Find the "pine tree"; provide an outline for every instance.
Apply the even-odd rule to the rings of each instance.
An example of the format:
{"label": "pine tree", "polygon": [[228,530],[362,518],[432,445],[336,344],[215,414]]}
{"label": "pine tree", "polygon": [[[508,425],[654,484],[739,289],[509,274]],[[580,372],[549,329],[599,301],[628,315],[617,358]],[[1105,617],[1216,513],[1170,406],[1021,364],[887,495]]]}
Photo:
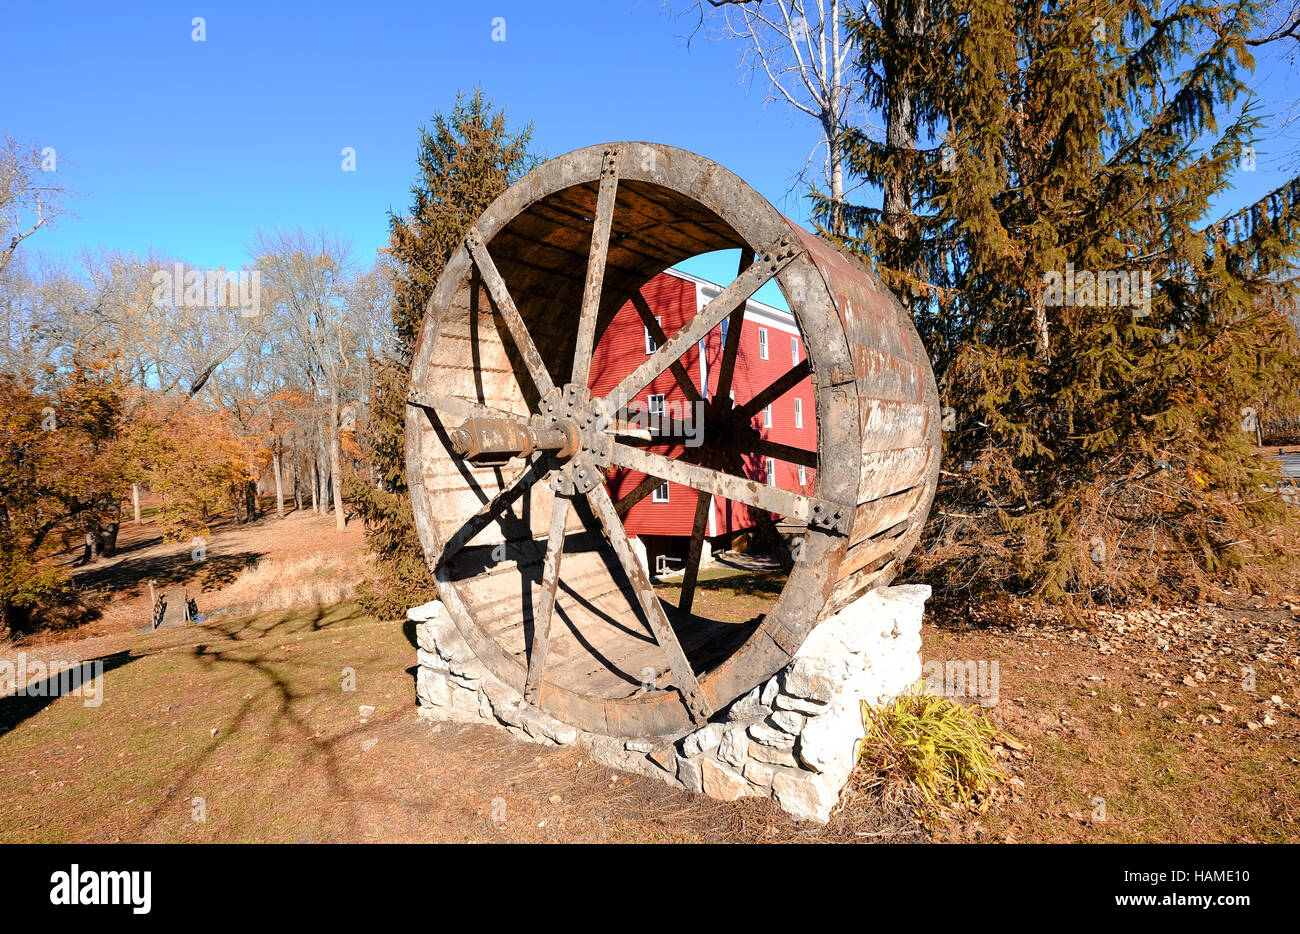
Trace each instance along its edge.
{"label": "pine tree", "polygon": [[449,115],[436,114],[431,128],[421,126],[417,159],[419,168],[409,215],[390,214],[389,252],[394,280],[391,322],[393,350],[390,356],[374,363],[375,383],[364,444],[379,474],[379,489],[354,477],[347,498],[355,503],[366,525],[369,546],[376,559],[378,573],[359,590],[359,597],[369,611],[386,618],[402,615],[407,607],[436,595],[414,524],[405,478],[405,404],[411,352],[429,299],[448,260],[461,243],[467,228],[494,200],[538,161],[529,151],[531,124],[512,134],[504,111],[496,110],[480,89],[459,98]]}
{"label": "pine tree", "polygon": [[[1300,184],[1294,181],[1233,216],[1211,223],[1213,202],[1252,153],[1258,122],[1241,75],[1253,66],[1247,40],[1260,14],[1253,0],[1193,0],[1169,7],[1148,0],[1018,3],[1011,0],[948,0],[927,4],[925,29],[885,31],[863,11],[849,19],[861,53],[857,72],[864,96],[890,100],[888,81],[904,82],[924,149],[891,147],[856,129],[845,134],[851,171],[880,190],[905,179],[911,211],[902,223],[869,206],[847,208],[845,246],[861,252],[910,306],[941,381],[946,463],[920,563],[950,587],[1032,594],[1050,600],[1200,593],[1212,582],[1249,583],[1282,554],[1295,531],[1276,495],[1265,491],[1278,469],[1255,451],[1254,418],[1263,398],[1296,398],[1300,380],[1297,339],[1284,311],[1296,294],[1291,276],[1300,243]],[[824,223],[830,206],[823,196],[817,210]]]}

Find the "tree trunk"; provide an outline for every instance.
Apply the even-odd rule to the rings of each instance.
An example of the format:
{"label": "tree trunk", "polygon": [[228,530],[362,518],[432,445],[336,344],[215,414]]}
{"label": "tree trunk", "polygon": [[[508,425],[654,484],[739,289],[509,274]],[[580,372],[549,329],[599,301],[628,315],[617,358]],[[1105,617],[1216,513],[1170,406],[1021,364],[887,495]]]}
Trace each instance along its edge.
{"label": "tree trunk", "polygon": [[337,418],[337,400],[334,401],[329,437],[329,450],[335,524],[337,530],[341,531],[345,529],[346,522],[342,498],[341,457],[341,443],[339,435],[339,426]]}
{"label": "tree trunk", "polygon": [[319,482],[318,478],[319,470],[318,459],[314,454],[311,458],[311,483],[312,511],[313,515],[320,515],[319,492]]}
{"label": "tree trunk", "polygon": [[121,500],[115,497],[112,504],[115,515],[107,524],[107,528],[103,530],[102,552],[107,557],[112,557],[116,555],[116,547],[117,539],[120,528]]}
{"label": "tree trunk", "polygon": [[276,499],[276,509],[277,517],[283,519],[285,515],[284,506],[284,498],[280,454],[278,446],[273,446],[272,451],[272,461]]}
{"label": "tree trunk", "polygon": [[132,490],[133,518],[135,525],[140,525],[142,521],[141,512],[141,507],[140,488],[138,483],[132,483]]}

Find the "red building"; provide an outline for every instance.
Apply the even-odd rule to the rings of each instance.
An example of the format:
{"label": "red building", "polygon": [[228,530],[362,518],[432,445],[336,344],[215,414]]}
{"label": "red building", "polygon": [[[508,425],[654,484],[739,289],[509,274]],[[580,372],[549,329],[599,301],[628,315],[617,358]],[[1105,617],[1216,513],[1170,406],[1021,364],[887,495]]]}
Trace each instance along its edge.
{"label": "red building", "polygon": [[[742,405],[804,359],[803,343],[791,313],[751,299],[747,302],[730,396],[736,405]],[[685,555],[699,495],[693,488],[668,482],[632,507],[623,520],[628,533],[644,539],[651,554]],[[655,349],[655,341],[630,301],[620,309],[594,351],[591,384],[594,395],[605,395]],[[648,282],[640,292],[669,338],[720,292],[723,287],[676,270],[667,270]],[[810,377],[773,402],[753,423],[763,438],[815,452],[817,443],[814,397]],[[726,320],[680,358],[696,388],[706,400],[716,398],[727,325]],[[670,371],[663,372],[628,406],[628,410],[685,422],[698,415]],[[747,455],[744,466],[747,477],[805,493],[812,492],[815,470],[765,456]],[[745,505],[713,498],[708,523],[708,538],[713,546],[726,547],[735,534],[756,525]],[[609,480],[614,500],[636,488],[646,477],[638,471],[621,471]],[[676,457],[681,447],[656,446],[649,449]]]}

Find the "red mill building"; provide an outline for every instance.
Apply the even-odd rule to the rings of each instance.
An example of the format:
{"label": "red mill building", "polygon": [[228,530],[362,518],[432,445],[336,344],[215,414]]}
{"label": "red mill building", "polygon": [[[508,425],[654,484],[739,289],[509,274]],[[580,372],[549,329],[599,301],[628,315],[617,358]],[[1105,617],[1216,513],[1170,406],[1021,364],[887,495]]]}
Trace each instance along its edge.
{"label": "red mill building", "polygon": [[[730,396],[736,405],[743,404],[805,358],[803,345],[791,313],[750,299],[746,307]],[[645,543],[651,570],[681,567],[688,549],[699,494],[692,488],[669,481],[635,504],[624,517],[625,530]],[[621,308],[594,350],[591,385],[594,395],[606,395],[658,346],[641,314],[630,301]],[[657,275],[640,290],[647,306],[669,338],[722,290],[720,286],[672,269]],[[752,420],[761,438],[814,453],[818,448],[811,378],[806,378]],[[678,421],[693,426],[686,436],[699,438],[701,412],[689,402],[672,370],[663,372],[627,407],[634,419],[654,426]],[[715,400],[728,323],[726,319],[680,359],[686,373],[705,400]],[[815,469],[758,453],[745,456],[745,472],[749,478],[806,494],[812,492]],[[716,548],[727,548],[738,533],[756,531],[748,506],[714,497],[708,516],[707,541]],[[633,490],[647,478],[642,472],[620,469],[610,475],[610,491],[615,502]],[[661,444],[647,449],[675,457],[681,449]],[[756,546],[768,552],[771,542]]]}

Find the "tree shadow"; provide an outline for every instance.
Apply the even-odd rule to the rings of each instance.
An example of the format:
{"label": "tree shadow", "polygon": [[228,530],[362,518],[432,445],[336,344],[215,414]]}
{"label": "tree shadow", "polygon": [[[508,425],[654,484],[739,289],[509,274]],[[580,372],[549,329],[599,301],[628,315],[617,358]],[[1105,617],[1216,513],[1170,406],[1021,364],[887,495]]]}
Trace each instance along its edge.
{"label": "tree shadow", "polygon": [[128,559],[108,566],[87,568],[76,575],[76,582],[83,591],[138,591],[151,579],[160,587],[178,584],[194,584],[201,591],[221,588],[233,582],[241,572],[253,566],[264,556],[266,552],[248,550],[239,552],[206,557],[198,561],[193,560],[189,552]]}
{"label": "tree shadow", "polygon": [[[82,692],[86,683],[141,657],[125,650],[81,662],[70,668],[23,686],[23,693],[0,697],[0,736],[4,735],[29,718],[47,708],[62,696],[77,696],[73,691]],[[100,681],[97,688],[101,701],[104,684]],[[47,668],[50,663],[41,661]]]}

